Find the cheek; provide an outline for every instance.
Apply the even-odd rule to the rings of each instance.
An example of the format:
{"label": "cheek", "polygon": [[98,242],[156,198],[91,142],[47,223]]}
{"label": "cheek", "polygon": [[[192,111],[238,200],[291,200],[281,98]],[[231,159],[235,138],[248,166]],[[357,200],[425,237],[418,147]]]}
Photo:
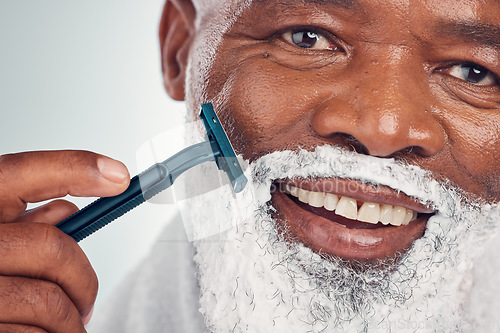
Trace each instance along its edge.
{"label": "cheek", "polygon": [[[244,61],[234,68],[226,77],[226,84],[216,94],[213,99],[218,108],[221,117],[226,124],[231,124],[233,145],[245,155],[259,156],[277,150],[287,149],[299,145],[304,146],[309,142],[313,142],[313,133],[310,128],[310,115],[317,97],[317,93],[314,89],[308,76],[288,70],[263,58],[262,60],[254,60]],[[299,132],[301,137],[296,137]]]}
{"label": "cheek", "polygon": [[453,128],[449,131],[450,145],[454,160],[459,166],[457,170],[460,174],[456,176],[467,184],[470,191],[482,194],[498,201],[500,198],[500,162],[500,117],[497,112],[489,114],[480,110],[481,114],[470,114],[452,120]]}
{"label": "cheek", "polygon": [[[252,160],[270,152],[300,147],[308,149],[312,147],[328,144],[342,143],[315,133],[312,128],[313,115],[322,113],[322,108],[326,103],[335,111],[335,115],[345,116],[349,110],[365,110],[367,105],[373,106],[379,101],[371,91],[365,88],[363,96],[357,87],[367,83],[365,78],[346,74],[335,66],[314,70],[294,70],[276,63],[264,47],[258,46],[238,50],[227,48],[228,51],[220,53],[208,81],[206,100],[213,103],[236,151],[248,159]],[[441,152],[431,157],[409,156],[410,163],[414,158],[416,163],[457,184],[465,190],[487,198],[500,200],[500,112],[496,110],[483,110],[472,108],[441,95],[434,97],[436,108],[432,113],[442,126],[448,138],[445,146]],[[390,107],[390,101],[384,98],[379,107]],[[315,129],[321,128],[320,124],[315,123]],[[347,100],[350,104],[341,104]]]}

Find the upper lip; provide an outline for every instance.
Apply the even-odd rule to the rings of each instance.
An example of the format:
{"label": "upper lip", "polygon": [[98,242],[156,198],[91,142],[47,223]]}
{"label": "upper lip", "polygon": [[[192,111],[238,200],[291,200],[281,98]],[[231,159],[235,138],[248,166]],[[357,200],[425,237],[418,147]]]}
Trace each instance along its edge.
{"label": "upper lip", "polygon": [[422,203],[401,191],[397,191],[385,185],[375,185],[351,179],[330,178],[328,179],[309,180],[295,179],[287,179],[277,180],[278,183],[291,185],[308,191],[321,192],[336,194],[341,196],[345,196],[365,202],[370,202],[404,207],[412,210],[418,213],[423,213],[427,214],[436,212],[430,206]]}

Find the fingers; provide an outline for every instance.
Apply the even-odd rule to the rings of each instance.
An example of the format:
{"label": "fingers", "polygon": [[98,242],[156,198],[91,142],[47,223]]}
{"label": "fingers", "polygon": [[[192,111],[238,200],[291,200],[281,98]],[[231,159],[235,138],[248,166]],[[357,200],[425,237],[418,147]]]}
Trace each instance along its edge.
{"label": "fingers", "polygon": [[122,163],[94,153],[81,151],[52,151],[23,153],[0,156],[0,332],[85,332],[83,325],[87,322],[97,295],[98,284],[96,275],[84,253],[74,240],[49,224],[55,224],[79,210],[76,206],[64,200],[56,200],[35,209],[25,212],[27,202],[38,202],[68,195],[79,196],[108,196],[120,194],[129,185],[129,173]]}
{"label": "fingers", "polygon": [[116,195],[125,190],[129,183],[129,174],[125,166],[120,162],[101,155],[85,151],[41,151],[4,155],[0,157],[0,222],[8,222],[14,220],[25,210],[27,202],[37,202],[54,198],[63,197],[68,194],[75,196],[109,196]]}
{"label": "fingers", "polygon": [[13,221],[17,223],[26,223],[30,222],[35,223],[42,223],[54,225],[58,223],[64,219],[70,216],[78,211],[78,207],[72,203],[64,200],[55,200],[46,204],[27,211],[20,216],[20,217]]}
{"label": "fingers", "polygon": [[24,325],[12,324],[4,324],[0,323],[0,332],[5,333],[47,333],[47,331],[37,327]]}
{"label": "fingers", "polygon": [[11,324],[9,329],[15,329],[19,330],[23,325],[31,328],[31,332],[42,332],[46,331],[52,333],[85,332],[80,314],[62,289],[57,285],[47,281],[18,277],[10,277],[0,276],[0,290],[9,290],[13,292],[4,292],[0,298],[0,309],[9,309],[9,311],[0,311],[0,322],[9,327],[7,324]]}
{"label": "fingers", "polygon": [[75,305],[77,311],[82,316],[86,316],[91,310],[97,296],[98,284],[97,277],[87,258],[81,249],[72,238],[66,235],[58,229],[46,224],[32,223],[11,223],[1,225],[0,240],[0,275],[24,277],[49,281],[59,286]]}

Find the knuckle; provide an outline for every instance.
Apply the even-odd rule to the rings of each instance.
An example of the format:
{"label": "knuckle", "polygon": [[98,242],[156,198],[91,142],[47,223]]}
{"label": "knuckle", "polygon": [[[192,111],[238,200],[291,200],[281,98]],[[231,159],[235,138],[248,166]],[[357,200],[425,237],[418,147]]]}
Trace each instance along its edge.
{"label": "knuckle", "polygon": [[66,165],[68,169],[74,172],[78,172],[82,167],[85,168],[96,160],[96,154],[88,151],[78,150],[70,150],[64,154],[62,163]]}
{"label": "knuckle", "polygon": [[90,307],[96,300],[98,295],[99,283],[97,275],[89,262],[85,261],[82,266],[79,270],[80,274],[80,284],[85,292],[82,296],[82,305]]}
{"label": "knuckle", "polygon": [[6,154],[0,156],[0,185],[8,183],[8,182],[11,177],[16,175],[21,166],[26,164],[30,160],[26,158],[30,153],[15,153],[13,154]]}
{"label": "knuckle", "polygon": [[47,282],[48,283],[40,283],[39,288],[37,304],[42,308],[39,310],[43,312],[44,320],[55,321],[59,323],[69,323],[73,318],[69,299],[60,287],[55,284]]}
{"label": "knuckle", "polygon": [[[9,222],[16,218],[16,214],[19,210],[13,207],[12,203],[7,200],[4,199],[8,194],[6,189],[0,184],[0,223]],[[22,206],[24,205],[21,205],[21,209],[20,210],[24,210]],[[25,204],[24,207],[26,207]]]}
{"label": "knuckle", "polygon": [[19,172],[20,166],[26,163],[25,158],[25,154],[19,153],[17,154],[6,154],[0,156],[0,223],[5,222],[9,222],[15,219],[20,213],[26,209],[27,204],[14,194],[12,193],[16,193],[15,182],[12,180],[19,179]]}
{"label": "knuckle", "polygon": [[6,170],[10,165],[16,162],[18,154],[3,154],[5,155],[0,155],[0,179],[1,179],[5,176]]}
{"label": "knuckle", "polygon": [[22,224],[0,224],[0,256],[11,255],[18,255],[22,257],[30,256],[33,264],[37,263],[42,266],[49,266],[52,264],[60,264],[60,260],[65,257],[65,252],[68,251],[67,246],[68,241],[63,233],[58,229],[52,225],[40,223],[24,223]]}
{"label": "knuckle", "polygon": [[69,250],[67,248],[67,242],[66,238],[62,232],[56,228],[50,225],[39,223],[31,225],[35,230],[33,231],[36,236],[37,234],[37,239],[35,242],[36,246],[36,250],[40,258],[44,258],[44,262],[58,264],[65,257]]}
{"label": "knuckle", "polygon": [[[43,224],[39,224],[34,227],[41,228],[39,232],[40,236],[36,250],[41,261],[43,259],[44,270],[48,271],[52,269],[59,270],[63,267],[71,267],[71,274],[74,278],[78,278],[80,285],[85,286],[84,303],[93,304],[97,298],[98,290],[98,278],[90,263],[86,258],[83,252],[69,237],[53,226]],[[64,285],[63,281],[56,277],[54,282]]]}
{"label": "knuckle", "polygon": [[97,298],[99,286],[99,284],[97,276],[94,270],[92,269],[89,271],[91,272],[91,276],[88,280],[88,285],[87,289],[90,300],[92,304],[94,303]]}
{"label": "knuckle", "polygon": [[60,165],[64,166],[65,170],[65,177],[72,177],[72,180],[75,180],[74,186],[70,190],[67,183],[61,184],[59,191],[59,196],[62,197],[68,194],[75,196],[82,196],[82,185],[75,181],[78,179],[89,179],[94,176],[98,175],[96,160],[97,160],[96,154],[88,151],[80,150],[70,150],[65,152],[61,157]]}

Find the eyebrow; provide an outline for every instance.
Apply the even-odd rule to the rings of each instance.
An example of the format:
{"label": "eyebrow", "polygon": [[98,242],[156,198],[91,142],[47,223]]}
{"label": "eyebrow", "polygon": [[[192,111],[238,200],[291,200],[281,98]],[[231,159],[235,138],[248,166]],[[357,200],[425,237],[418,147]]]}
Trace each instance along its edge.
{"label": "eyebrow", "polygon": [[[311,4],[331,5],[347,9],[350,9],[357,6],[358,3],[357,0],[299,0],[301,1],[293,0],[281,0],[283,1],[279,1],[279,5],[292,6],[298,2],[302,3]],[[256,2],[266,3],[270,2],[270,0],[253,0]]]}
{"label": "eyebrow", "polygon": [[470,22],[440,22],[437,26],[439,33],[448,35],[469,42],[478,44],[482,44],[499,49],[500,51],[500,26],[489,24]]}

